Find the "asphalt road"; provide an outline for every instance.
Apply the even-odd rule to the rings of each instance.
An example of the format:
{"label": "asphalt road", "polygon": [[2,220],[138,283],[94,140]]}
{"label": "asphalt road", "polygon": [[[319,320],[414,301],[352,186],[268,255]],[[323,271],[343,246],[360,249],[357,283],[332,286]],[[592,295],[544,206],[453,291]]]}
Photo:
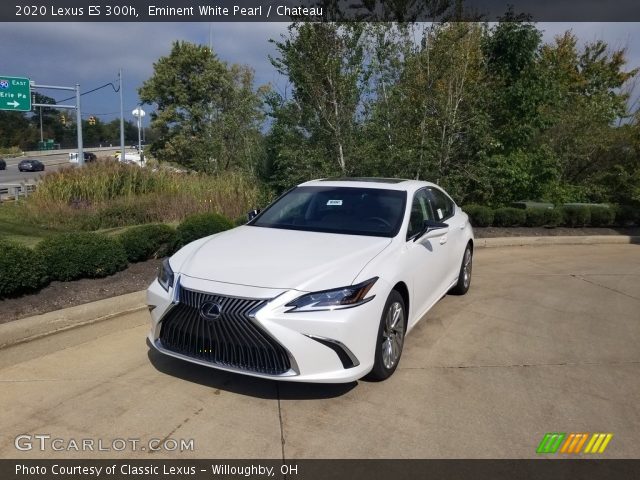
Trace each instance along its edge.
{"label": "asphalt road", "polygon": [[[409,335],[398,371],[385,383],[358,382],[346,385],[301,385],[261,381],[188,364],[150,352],[145,344],[148,317],[145,311],[0,350],[0,458],[100,458],[286,458],[532,458],[545,432],[610,432],[615,434],[605,453],[596,457],[639,458],[640,452],[640,245],[604,245],[501,248],[477,250],[471,291],[464,297],[446,296]],[[65,439],[102,439],[107,446],[116,438],[163,439],[194,439],[194,452],[134,452],[16,451],[13,438],[23,434],[47,434]]]}
{"label": "asphalt road", "polygon": [[[0,170],[0,184],[28,182],[32,182],[36,180],[44,174],[54,171],[64,166],[75,165],[69,163],[68,150],[61,153],[40,152],[36,153],[32,152],[24,157],[19,157],[6,159],[7,166],[6,170]],[[26,158],[38,159],[45,164],[45,172],[19,172],[17,163]],[[107,156],[111,155],[120,148],[103,149],[85,149],[85,151],[93,152],[100,156]]]}

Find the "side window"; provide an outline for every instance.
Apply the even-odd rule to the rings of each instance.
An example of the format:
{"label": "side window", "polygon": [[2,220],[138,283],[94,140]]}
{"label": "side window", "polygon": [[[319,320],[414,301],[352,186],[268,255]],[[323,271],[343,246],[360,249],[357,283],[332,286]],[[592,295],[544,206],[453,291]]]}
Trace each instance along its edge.
{"label": "side window", "polygon": [[432,220],[433,217],[429,203],[427,191],[425,188],[415,193],[412,203],[411,208],[408,231],[407,232],[407,240],[421,231],[425,220]]}
{"label": "side window", "polygon": [[428,188],[431,195],[431,201],[436,222],[437,221],[443,221],[451,217],[455,212],[455,205],[449,198],[449,197],[440,190],[436,188]]}

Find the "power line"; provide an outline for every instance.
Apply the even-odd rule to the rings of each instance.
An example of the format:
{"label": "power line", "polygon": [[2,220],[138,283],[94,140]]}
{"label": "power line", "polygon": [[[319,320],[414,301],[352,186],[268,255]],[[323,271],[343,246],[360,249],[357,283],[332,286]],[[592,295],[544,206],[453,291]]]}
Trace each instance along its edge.
{"label": "power line", "polygon": [[[89,94],[106,87],[111,86],[116,93],[119,92],[120,86],[116,88],[114,84],[110,82],[98,87],[80,94],[80,96],[83,96]],[[74,96],[60,100],[57,100],[56,103],[57,104],[70,100],[75,99],[75,94]]]}

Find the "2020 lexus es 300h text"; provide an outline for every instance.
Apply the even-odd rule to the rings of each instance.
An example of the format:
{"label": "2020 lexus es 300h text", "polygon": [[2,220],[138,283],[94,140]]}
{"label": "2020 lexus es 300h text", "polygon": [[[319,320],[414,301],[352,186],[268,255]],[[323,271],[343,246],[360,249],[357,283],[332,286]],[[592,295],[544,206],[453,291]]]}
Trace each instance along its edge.
{"label": "2020 lexus es 300h text", "polygon": [[474,238],[467,214],[436,184],[414,180],[351,178],[309,181],[288,191],[245,225],[192,242],[164,261],[158,276],[148,289],[147,298],[151,315],[150,344],[161,353],[198,364],[259,377],[291,381],[336,383],[353,381],[367,375],[373,380],[383,380],[393,374],[400,360],[406,334],[435,303],[449,292],[463,295],[470,287]]}

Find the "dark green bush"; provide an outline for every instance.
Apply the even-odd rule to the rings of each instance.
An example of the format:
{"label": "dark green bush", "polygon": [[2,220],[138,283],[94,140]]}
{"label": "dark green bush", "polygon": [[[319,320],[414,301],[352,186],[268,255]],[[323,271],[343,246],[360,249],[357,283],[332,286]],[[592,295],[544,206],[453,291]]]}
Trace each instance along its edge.
{"label": "dark green bush", "polygon": [[46,266],[41,255],[37,252],[24,246],[4,241],[0,241],[0,298],[13,296],[34,291],[45,286],[48,282]]}
{"label": "dark green bush", "polygon": [[115,239],[99,234],[87,232],[68,233],[46,238],[37,245],[36,250],[43,256],[49,277],[54,280],[67,281],[82,278],[94,278],[107,276],[124,269],[127,265],[127,256],[121,243]]}
{"label": "dark green bush", "polygon": [[182,223],[177,227],[177,246],[180,247],[198,239],[233,228],[234,224],[228,219],[221,215],[213,213],[203,213],[201,214],[196,214],[186,217]]}
{"label": "dark green bush", "polygon": [[562,225],[564,219],[562,210],[558,208],[552,208],[550,209],[545,209],[545,226],[550,227],[556,227]]}
{"label": "dark green bush", "polygon": [[240,226],[244,225],[249,222],[248,221],[247,215],[243,215],[237,218],[236,218],[234,222],[235,226]]}
{"label": "dark green bush", "polygon": [[505,207],[494,210],[494,216],[493,225],[499,227],[512,227],[524,225],[526,220],[526,214],[525,210],[511,207]]}
{"label": "dark green bush", "polygon": [[602,206],[592,206],[590,209],[590,224],[594,227],[603,227],[607,226],[612,225],[614,221],[615,213],[613,209],[608,207]]}
{"label": "dark green bush", "polygon": [[137,262],[153,258],[157,258],[166,256],[171,253],[171,249],[175,242],[176,234],[176,230],[168,225],[162,224],[148,224],[129,228],[117,237],[122,244],[126,253],[129,262]]}
{"label": "dark green bush", "polygon": [[463,211],[468,214],[471,222],[472,226],[477,227],[488,227],[492,225],[494,219],[494,215],[492,210],[488,207],[477,205],[468,205],[463,207]]}
{"label": "dark green bush", "polygon": [[623,226],[640,225],[640,207],[636,206],[628,205],[618,205],[615,209],[615,221],[618,226]]}
{"label": "dark green bush", "polygon": [[563,218],[563,222],[565,226],[572,227],[583,227],[590,222],[591,211],[589,207],[584,205],[565,205],[561,207]]}
{"label": "dark green bush", "polygon": [[547,219],[547,213],[546,215],[547,208],[529,208],[525,210],[526,218],[525,222],[525,226],[530,227],[540,227],[546,225]]}

